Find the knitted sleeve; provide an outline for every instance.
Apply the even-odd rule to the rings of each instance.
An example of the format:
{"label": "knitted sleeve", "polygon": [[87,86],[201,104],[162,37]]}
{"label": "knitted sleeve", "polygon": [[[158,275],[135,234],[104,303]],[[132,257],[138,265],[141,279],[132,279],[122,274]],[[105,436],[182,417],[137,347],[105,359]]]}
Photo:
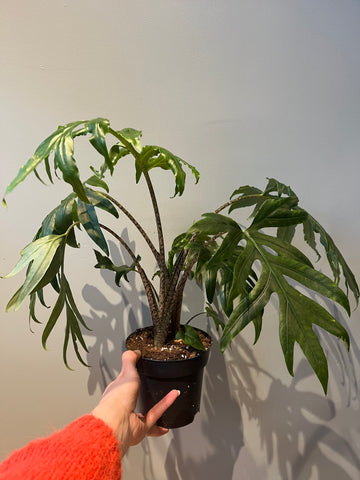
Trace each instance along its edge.
{"label": "knitted sleeve", "polygon": [[119,480],[121,476],[121,463],[118,443],[111,430],[104,422],[90,415],[85,415],[67,426],[62,430],[54,433],[49,437],[33,441],[21,450],[16,451],[0,465],[0,480],[82,480]]}

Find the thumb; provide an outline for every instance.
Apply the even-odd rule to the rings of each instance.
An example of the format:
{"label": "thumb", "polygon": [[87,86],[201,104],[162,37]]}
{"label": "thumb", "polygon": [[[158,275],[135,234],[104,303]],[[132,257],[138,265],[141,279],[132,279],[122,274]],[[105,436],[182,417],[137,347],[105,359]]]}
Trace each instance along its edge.
{"label": "thumb", "polygon": [[120,374],[120,376],[128,377],[132,377],[134,376],[138,377],[138,374],[136,368],[136,364],[138,360],[139,360],[141,355],[140,351],[136,350],[135,351],[129,350],[128,350],[123,353],[122,358],[122,368]]}
{"label": "thumb", "polygon": [[129,381],[135,381],[136,389],[140,383],[140,379],[136,369],[136,363],[141,355],[140,351],[129,351],[124,352],[122,356],[122,366],[121,371],[117,378],[112,382],[108,385],[103,394],[103,397],[107,395],[112,391],[116,389],[126,382]]}

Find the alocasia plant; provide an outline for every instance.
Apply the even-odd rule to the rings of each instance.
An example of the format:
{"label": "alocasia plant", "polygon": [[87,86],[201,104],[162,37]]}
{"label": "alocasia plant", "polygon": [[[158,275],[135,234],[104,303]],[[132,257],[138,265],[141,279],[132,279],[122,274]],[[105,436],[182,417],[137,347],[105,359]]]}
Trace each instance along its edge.
{"label": "alocasia plant", "polygon": [[[328,379],[328,369],[326,357],[313,326],[318,326],[341,339],[349,346],[349,336],[346,330],[312,294],[327,298],[340,305],[350,316],[349,293],[353,294],[357,304],[359,297],[359,288],[351,270],[331,238],[321,225],[298,204],[298,198],[291,188],[271,178],[264,190],[249,186],[238,187],[225,204],[210,213],[206,213],[185,232],[176,237],[170,249],[166,249],[158,203],[151,179],[152,171],[159,168],[170,171],[175,181],[175,196],[184,194],[186,169],[190,170],[197,183],[199,176],[197,169],[162,147],[150,145],[141,146],[141,131],[129,128],[114,130],[107,119],[98,118],[90,121],[78,121],[60,127],[43,142],[7,188],[6,196],[33,171],[40,178],[37,168],[41,163],[51,184],[55,176],[71,185],[71,193],[45,217],[33,241],[22,250],[20,261],[8,277],[27,267],[25,282],[8,302],[7,309],[17,309],[28,296],[30,316],[36,322],[35,304],[38,299],[45,306],[43,288],[50,285],[58,295],[43,332],[43,347],[64,309],[66,320],[63,351],[64,362],[68,366],[66,353],[71,338],[77,356],[83,363],[78,344],[87,349],[82,332],[86,325],[74,301],[65,267],[65,247],[78,248],[76,229],[84,230],[100,250],[95,250],[96,268],[113,270],[117,286],[131,271],[139,274],[147,297],[153,324],[155,344],[161,347],[169,337],[177,337],[201,350],[202,345],[195,330],[187,324],[181,326],[180,319],[184,288],[188,279],[194,278],[205,288],[207,299],[206,312],[221,332],[220,348],[223,352],[233,339],[251,322],[255,328],[255,342],[261,334],[264,310],[274,293],[278,297],[280,341],[288,371],[293,374],[294,345],[298,342],[326,392]],[[158,237],[156,243],[122,203],[110,195],[106,177],[117,173],[129,157],[134,162],[136,183],[143,179],[148,187]],[[152,278],[143,268],[140,255],[112,228],[99,222],[97,214],[99,208],[118,218],[119,214],[135,226],[146,242],[157,265],[158,275]],[[74,155],[74,140],[88,134],[90,142],[103,160],[99,166],[90,166],[91,174],[86,180],[81,176]],[[310,247],[320,257],[316,244],[319,238],[333,274],[332,279],[317,270],[308,257],[293,244],[296,227],[302,225],[305,246]],[[106,235],[117,240],[131,258],[131,265],[116,265],[110,257]],[[238,222],[237,217],[243,207],[253,207],[247,228]],[[338,284],[343,277],[345,284],[345,292]],[[123,221],[119,219],[119,226],[123,228]]]}

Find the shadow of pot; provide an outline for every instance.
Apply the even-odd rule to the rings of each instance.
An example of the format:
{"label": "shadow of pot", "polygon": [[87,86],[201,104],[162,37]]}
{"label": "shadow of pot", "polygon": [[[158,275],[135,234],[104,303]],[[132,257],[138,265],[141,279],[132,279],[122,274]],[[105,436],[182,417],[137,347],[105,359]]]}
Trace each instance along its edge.
{"label": "shadow of pot", "polygon": [[[170,429],[178,428],[192,423],[196,414],[200,409],[203,374],[204,368],[208,361],[210,348],[205,351],[200,351],[195,357],[176,360],[159,360],[147,358],[142,358],[137,362],[137,367],[141,381],[139,400],[140,411],[145,414],[170,391],[175,389],[180,391],[180,395],[175,402],[163,415],[158,421],[157,425]],[[211,338],[206,332],[202,332],[209,338]]]}

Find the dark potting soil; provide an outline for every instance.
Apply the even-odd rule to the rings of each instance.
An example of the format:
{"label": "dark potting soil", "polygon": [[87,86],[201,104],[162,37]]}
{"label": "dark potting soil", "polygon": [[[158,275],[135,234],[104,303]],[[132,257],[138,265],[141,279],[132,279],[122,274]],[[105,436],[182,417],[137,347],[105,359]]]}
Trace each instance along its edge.
{"label": "dark potting soil", "polygon": [[[149,358],[159,360],[178,360],[188,358],[192,358],[199,354],[199,350],[185,344],[182,339],[176,340],[176,339],[169,341],[162,347],[155,347],[152,327],[147,327],[145,328],[139,329],[132,333],[128,339],[126,345],[129,350],[139,350],[143,358]],[[198,331],[201,340],[205,348],[208,349],[211,345],[211,339],[200,331]]]}

